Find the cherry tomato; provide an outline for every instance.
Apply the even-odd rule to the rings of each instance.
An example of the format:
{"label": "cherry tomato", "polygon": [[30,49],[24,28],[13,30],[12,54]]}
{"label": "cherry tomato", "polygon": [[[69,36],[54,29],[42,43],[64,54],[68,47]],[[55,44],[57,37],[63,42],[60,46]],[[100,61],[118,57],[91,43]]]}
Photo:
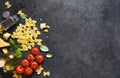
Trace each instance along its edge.
{"label": "cherry tomato", "polygon": [[25,67],[29,66],[30,63],[29,62],[27,59],[23,59],[22,62],[22,66]]}
{"label": "cherry tomato", "polygon": [[24,71],[24,67],[20,65],[16,67],[16,71],[18,74],[22,74]]}
{"label": "cherry tomato", "polygon": [[44,56],[41,54],[39,54],[36,58],[36,62],[41,63],[43,63],[44,59]]}
{"label": "cherry tomato", "polygon": [[30,62],[34,60],[34,56],[32,54],[28,54],[27,56],[27,60]]}
{"label": "cherry tomato", "polygon": [[39,55],[40,50],[36,47],[34,47],[31,49],[31,52],[35,57],[38,53]]}
{"label": "cherry tomato", "polygon": [[35,61],[31,63],[30,67],[35,70],[36,69],[37,69],[39,65],[37,65],[39,64]]}
{"label": "cherry tomato", "polygon": [[33,71],[30,67],[26,67],[25,69],[25,73],[26,75],[30,75],[34,72]]}

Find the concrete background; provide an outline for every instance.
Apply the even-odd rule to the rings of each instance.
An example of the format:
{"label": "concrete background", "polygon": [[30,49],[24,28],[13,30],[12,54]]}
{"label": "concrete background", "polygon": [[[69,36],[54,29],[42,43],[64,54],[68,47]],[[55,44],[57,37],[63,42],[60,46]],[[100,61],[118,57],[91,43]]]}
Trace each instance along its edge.
{"label": "concrete background", "polygon": [[[47,23],[47,24],[51,26],[50,32],[47,34],[43,34],[40,36],[49,47],[50,49],[50,53],[54,54],[54,58],[50,59],[47,59],[44,64],[45,70],[47,70],[51,71],[51,76],[47,78],[120,78],[120,0],[9,0],[11,3],[13,7],[8,10],[13,14],[14,14],[18,11],[17,10],[21,9],[27,14],[31,17],[39,21],[40,18],[43,18],[43,21]],[[4,3],[7,0],[0,0],[0,21],[2,21],[1,13],[5,10]],[[5,74],[4,75],[2,71],[0,71],[0,78],[7,78],[13,75],[9,74],[11,73]],[[34,74],[33,75],[28,78],[42,78],[43,78],[43,76]],[[13,30],[14,32],[15,26],[10,29],[11,33]],[[49,39],[46,39],[46,36],[49,36]],[[27,78],[27,77],[24,76],[23,78]],[[39,22],[38,25],[39,27]]]}

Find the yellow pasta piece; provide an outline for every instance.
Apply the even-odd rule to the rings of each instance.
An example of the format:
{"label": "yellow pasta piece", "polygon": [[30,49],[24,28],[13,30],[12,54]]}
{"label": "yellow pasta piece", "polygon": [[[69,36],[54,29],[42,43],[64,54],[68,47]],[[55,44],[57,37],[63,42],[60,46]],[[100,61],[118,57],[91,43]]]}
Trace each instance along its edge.
{"label": "yellow pasta piece", "polygon": [[44,32],[47,33],[48,31],[48,29],[45,29]]}
{"label": "yellow pasta piece", "polygon": [[41,72],[45,69],[41,66],[43,65],[41,65],[34,71],[37,72],[38,75],[42,73]]}
{"label": "yellow pasta piece", "polygon": [[7,2],[5,2],[6,7],[9,8],[11,7],[11,5],[8,0]]}
{"label": "yellow pasta piece", "polygon": [[42,43],[37,43],[37,45],[42,45]]}
{"label": "yellow pasta piece", "polygon": [[45,72],[44,70],[43,75],[45,77],[50,76],[50,71]]}
{"label": "yellow pasta piece", "polygon": [[18,13],[18,15],[21,15],[22,14],[22,10],[19,10]]}
{"label": "yellow pasta piece", "polygon": [[38,31],[35,32],[36,35],[40,35],[41,33]]}

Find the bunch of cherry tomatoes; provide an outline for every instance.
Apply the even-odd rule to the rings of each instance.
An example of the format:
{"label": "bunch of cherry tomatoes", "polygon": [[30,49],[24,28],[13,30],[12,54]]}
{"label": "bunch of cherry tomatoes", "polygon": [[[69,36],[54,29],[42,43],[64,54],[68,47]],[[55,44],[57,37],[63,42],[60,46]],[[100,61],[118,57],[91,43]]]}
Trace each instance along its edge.
{"label": "bunch of cherry tomatoes", "polygon": [[44,57],[41,53],[40,55],[40,51],[39,48],[35,47],[34,46],[31,50],[31,53],[27,55],[27,58],[22,60],[21,65],[18,65],[16,68],[16,72],[19,74],[23,74],[24,73],[26,75],[31,75],[33,72],[35,70],[40,66],[38,65],[44,62]]}

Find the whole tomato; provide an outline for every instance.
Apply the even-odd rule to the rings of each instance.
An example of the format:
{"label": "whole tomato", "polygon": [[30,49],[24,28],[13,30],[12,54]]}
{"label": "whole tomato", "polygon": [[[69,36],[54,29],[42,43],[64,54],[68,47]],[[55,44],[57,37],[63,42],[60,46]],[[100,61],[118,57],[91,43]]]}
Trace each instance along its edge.
{"label": "whole tomato", "polygon": [[27,56],[27,60],[30,62],[34,60],[35,58],[32,54],[28,54]]}
{"label": "whole tomato", "polygon": [[40,48],[34,47],[31,49],[31,52],[35,57],[38,53],[39,55],[40,50],[38,49]]}
{"label": "whole tomato", "polygon": [[22,66],[25,67],[29,66],[30,63],[29,62],[27,59],[23,59],[22,62]]}
{"label": "whole tomato", "polygon": [[39,64],[35,61],[31,63],[30,67],[35,70],[36,69],[37,69],[39,65],[37,65]]}
{"label": "whole tomato", "polygon": [[24,67],[20,65],[16,67],[16,71],[18,74],[22,74],[24,71]]}
{"label": "whole tomato", "polygon": [[26,67],[25,70],[25,75],[30,75],[34,72],[33,71],[30,67]]}
{"label": "whole tomato", "polygon": [[44,56],[41,54],[39,54],[36,58],[36,62],[41,63],[45,62],[44,61]]}

